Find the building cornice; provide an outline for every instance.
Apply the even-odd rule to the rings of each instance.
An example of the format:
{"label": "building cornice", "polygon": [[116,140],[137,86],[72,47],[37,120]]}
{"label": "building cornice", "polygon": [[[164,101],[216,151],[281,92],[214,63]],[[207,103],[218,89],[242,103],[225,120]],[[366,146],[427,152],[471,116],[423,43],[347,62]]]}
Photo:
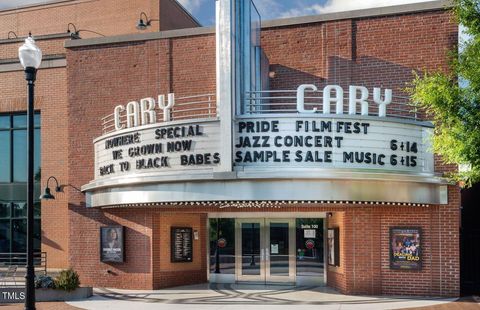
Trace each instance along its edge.
{"label": "building cornice", "polygon": [[[36,41],[46,40],[61,39],[66,39],[71,37],[70,33],[65,32],[65,33],[48,34],[44,35],[32,36]],[[28,37],[24,36],[21,36],[23,37],[19,37],[7,39],[0,39],[0,44],[6,44],[19,43],[24,42],[24,40]]]}
{"label": "building cornice", "polygon": [[405,14],[439,10],[451,8],[453,5],[452,1],[448,0],[441,0],[439,1],[432,1],[406,4],[391,6],[362,9],[340,12],[328,13],[317,15],[304,16],[272,20],[262,21],[262,28],[267,28],[288,26],[322,22],[347,19],[354,19],[385,16],[392,15]]}
{"label": "building cornice", "polygon": [[86,46],[97,45],[112,44],[129,42],[144,41],[173,38],[204,35],[209,34],[213,34],[215,31],[214,27],[197,27],[195,28],[190,28],[174,30],[136,34],[131,34],[115,36],[103,37],[84,39],[79,39],[69,40],[65,41],[65,48],[72,48]]}
{"label": "building cornice", "polygon": [[15,6],[9,8],[1,9],[0,10],[0,15],[7,14],[18,13],[18,11],[28,11],[49,8],[59,6],[70,5],[74,5],[79,3],[97,1],[99,0],[50,0],[48,1],[44,1],[37,3],[28,4]]}
{"label": "building cornice", "polygon": [[[56,55],[45,55],[39,69],[57,68],[62,67],[66,67],[66,59],[64,54],[60,54]],[[20,63],[18,58],[10,58],[8,59],[0,59],[0,72],[24,71],[24,70]]]}

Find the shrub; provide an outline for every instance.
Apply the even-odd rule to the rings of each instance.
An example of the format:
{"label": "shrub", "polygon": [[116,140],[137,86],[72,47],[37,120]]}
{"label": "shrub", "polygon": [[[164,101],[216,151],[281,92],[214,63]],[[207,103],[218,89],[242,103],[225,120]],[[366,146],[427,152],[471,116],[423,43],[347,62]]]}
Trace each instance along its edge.
{"label": "shrub", "polygon": [[57,289],[61,289],[67,291],[67,292],[72,291],[79,287],[80,285],[79,274],[72,269],[70,268],[67,270],[62,270],[55,280],[55,286]]}
{"label": "shrub", "polygon": [[45,275],[41,275],[37,277],[35,277],[35,288],[50,288],[54,289],[55,287],[55,283],[52,277]]}

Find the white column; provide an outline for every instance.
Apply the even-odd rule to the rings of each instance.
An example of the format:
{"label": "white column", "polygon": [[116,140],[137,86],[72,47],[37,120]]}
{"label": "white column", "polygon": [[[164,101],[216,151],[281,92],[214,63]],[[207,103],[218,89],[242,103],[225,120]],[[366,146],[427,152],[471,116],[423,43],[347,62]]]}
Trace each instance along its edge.
{"label": "white column", "polygon": [[236,94],[235,93],[235,88],[234,43],[234,37],[233,33],[234,21],[234,17],[233,0],[216,0],[216,88],[217,112],[220,119],[220,151],[221,161],[219,166],[217,166],[217,172],[232,172],[233,142],[233,118]]}

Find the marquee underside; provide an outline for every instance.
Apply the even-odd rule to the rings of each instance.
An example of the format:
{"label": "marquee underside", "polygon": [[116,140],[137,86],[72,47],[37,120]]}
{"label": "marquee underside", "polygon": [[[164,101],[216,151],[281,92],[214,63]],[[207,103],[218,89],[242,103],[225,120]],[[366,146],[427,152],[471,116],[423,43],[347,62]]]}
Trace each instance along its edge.
{"label": "marquee underside", "polygon": [[248,180],[236,179],[234,180],[212,180],[159,183],[153,183],[122,186],[104,187],[86,192],[88,207],[101,207],[140,204],[152,204],[165,202],[218,201],[347,201],[372,202],[412,203],[425,204],[447,204],[447,185],[443,184],[410,182],[387,180],[317,179],[264,179]]}

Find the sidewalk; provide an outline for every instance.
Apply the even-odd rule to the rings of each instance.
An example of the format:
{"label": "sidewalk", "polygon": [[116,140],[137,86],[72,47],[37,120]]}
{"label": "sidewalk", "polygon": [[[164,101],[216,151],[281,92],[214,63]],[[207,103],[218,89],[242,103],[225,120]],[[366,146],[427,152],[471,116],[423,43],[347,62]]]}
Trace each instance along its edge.
{"label": "sidewalk", "polygon": [[[63,302],[38,302],[40,303],[36,303],[36,309],[39,310],[69,310],[82,309],[67,304]],[[14,304],[4,305],[0,304],[0,309],[3,310],[23,310],[24,308],[24,304]]]}
{"label": "sidewalk", "polygon": [[[236,285],[210,285],[206,284],[151,291],[140,291],[109,289],[95,289],[95,295],[87,300],[70,302],[37,303],[37,310],[111,309],[122,310],[142,309],[209,310],[242,310],[257,309],[268,310],[272,309],[297,310],[309,309],[342,310],[357,309],[361,310],[390,309],[433,310],[480,310],[479,300],[472,297],[461,298],[457,301],[453,299],[392,297],[384,296],[353,296],[340,294],[330,288],[324,287],[275,287]],[[23,304],[5,305],[0,305],[0,310],[23,310]]]}
{"label": "sidewalk", "polygon": [[[94,297],[84,301],[68,302],[69,305],[92,310],[103,309],[130,310],[136,308],[146,309],[207,310],[245,310],[262,308],[262,310],[279,309],[291,310],[296,309],[355,310],[396,309],[441,306],[450,307],[455,299],[433,298],[422,298],[378,296],[359,296],[343,295],[328,287],[298,287],[219,284],[210,285],[206,284],[187,286],[151,291],[140,291],[109,289],[96,289]],[[480,310],[478,304],[461,302],[461,306],[473,305]]]}
{"label": "sidewalk", "polygon": [[463,297],[458,300],[454,302],[444,304],[440,305],[426,307],[414,308],[409,308],[409,310],[476,310],[480,309],[480,298],[479,298],[475,296],[469,296],[467,297]]}

